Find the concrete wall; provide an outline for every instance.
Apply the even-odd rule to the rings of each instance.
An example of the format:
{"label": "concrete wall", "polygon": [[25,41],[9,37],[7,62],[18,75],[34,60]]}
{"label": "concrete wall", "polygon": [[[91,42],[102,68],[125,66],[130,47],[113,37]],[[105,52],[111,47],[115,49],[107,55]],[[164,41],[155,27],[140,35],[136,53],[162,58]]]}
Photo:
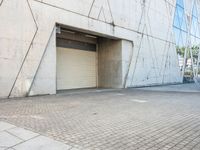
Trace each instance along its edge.
{"label": "concrete wall", "polygon": [[[176,0],[173,0],[119,0],[17,0],[0,0],[0,80],[0,97],[17,97],[29,95],[46,94],[50,94],[55,93],[55,79],[53,83],[55,71],[54,64],[44,64],[51,59],[55,63],[55,45],[48,42],[55,40],[54,28],[56,23],[62,24],[79,30],[84,31],[108,38],[113,38],[122,39],[133,43],[121,42],[122,54],[122,58],[125,57],[122,63],[122,72],[114,76],[122,76],[122,83],[129,87],[163,84],[182,82],[182,80],[179,69],[172,26]],[[46,83],[45,87],[40,83]],[[134,46],[131,52],[132,43]],[[47,78],[44,77],[48,74]]]}
{"label": "concrete wall", "polygon": [[115,40],[101,39],[99,40],[98,49],[98,87],[111,88],[121,88],[123,87],[122,74],[122,49],[121,51],[122,42],[119,40]]}
{"label": "concrete wall", "polygon": [[98,87],[111,88],[125,88],[131,85],[131,81],[129,78],[130,67],[132,60],[134,47],[133,42],[124,40],[118,40],[104,39],[100,39],[98,42]]}
{"label": "concrete wall", "polygon": [[54,27],[54,30],[51,35],[49,40],[47,46],[40,63],[39,65],[31,86],[29,89],[31,90],[29,91],[28,91],[27,95],[31,96],[36,95],[52,94],[56,94],[56,55],[56,37],[55,39],[56,31]]}

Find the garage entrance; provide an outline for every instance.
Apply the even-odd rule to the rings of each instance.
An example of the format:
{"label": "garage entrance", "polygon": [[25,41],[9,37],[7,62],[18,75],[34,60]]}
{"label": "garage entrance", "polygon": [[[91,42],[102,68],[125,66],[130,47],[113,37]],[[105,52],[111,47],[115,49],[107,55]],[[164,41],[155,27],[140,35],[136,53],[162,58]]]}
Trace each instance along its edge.
{"label": "garage entrance", "polygon": [[123,40],[92,32],[74,28],[62,25],[58,25],[56,37],[57,66],[56,67],[57,73],[56,81],[57,91],[73,89],[98,88],[124,88],[128,86],[127,82],[129,72],[130,63],[132,59],[133,47],[133,43],[130,41]]}
{"label": "garage entrance", "polygon": [[98,69],[97,64],[97,50],[96,46],[97,42],[97,37],[84,34],[68,30],[61,28],[61,32],[57,34],[57,90],[79,89],[86,88],[96,88],[97,86],[97,73]]}

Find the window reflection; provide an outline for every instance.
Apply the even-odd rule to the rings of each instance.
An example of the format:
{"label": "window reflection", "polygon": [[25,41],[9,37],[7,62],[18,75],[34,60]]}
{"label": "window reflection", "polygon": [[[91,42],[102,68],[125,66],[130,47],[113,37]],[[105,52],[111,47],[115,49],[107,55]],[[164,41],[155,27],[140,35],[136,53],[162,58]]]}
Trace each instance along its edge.
{"label": "window reflection", "polygon": [[178,56],[180,69],[183,74],[183,81],[186,82],[193,82],[194,77],[200,77],[199,51],[200,41],[200,22],[198,14],[199,14],[196,1],[195,1],[192,12],[191,17],[192,18],[191,25],[188,25],[186,18],[183,0],[177,0],[176,8],[174,17],[174,21],[173,26],[176,42],[176,48]]}

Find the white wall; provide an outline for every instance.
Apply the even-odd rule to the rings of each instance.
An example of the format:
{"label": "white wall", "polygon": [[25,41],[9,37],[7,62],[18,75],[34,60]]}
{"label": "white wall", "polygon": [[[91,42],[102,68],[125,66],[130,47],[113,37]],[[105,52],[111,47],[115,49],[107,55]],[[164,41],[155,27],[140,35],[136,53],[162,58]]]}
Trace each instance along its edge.
{"label": "white wall", "polygon": [[48,42],[48,44],[44,53],[37,71],[35,75],[35,79],[33,81],[32,85],[28,94],[29,95],[31,96],[36,95],[52,94],[56,94],[56,56],[56,31],[54,28],[54,31],[52,33]]}
{"label": "white wall", "polygon": [[[54,83],[49,81],[55,77],[52,75],[44,79],[45,74],[55,74],[55,68],[49,71],[50,65],[40,64],[46,62],[40,59],[45,59],[55,61],[53,57],[55,53],[55,44],[49,45],[49,39],[53,38],[52,33],[56,23],[62,24],[103,36],[127,40],[134,42],[133,55],[131,62],[127,62],[131,57],[125,53],[122,54],[129,58],[125,58],[126,61],[123,65],[131,66],[131,68],[124,67],[123,76],[128,69],[127,86],[140,86],[171,83],[181,82],[181,79],[175,47],[172,27],[173,21],[173,17],[175,6],[175,0],[146,0],[145,4],[142,3],[143,0],[95,0],[93,4],[93,0],[17,0],[3,0],[0,6],[0,82],[0,97],[17,97],[29,95],[46,94],[51,94],[56,92]],[[36,80],[46,83],[45,87],[40,85]],[[130,48],[130,42],[126,47],[124,42],[124,47]],[[46,52],[50,52],[43,57]],[[42,78],[46,81],[41,81]],[[130,50],[127,51],[131,54]]]}

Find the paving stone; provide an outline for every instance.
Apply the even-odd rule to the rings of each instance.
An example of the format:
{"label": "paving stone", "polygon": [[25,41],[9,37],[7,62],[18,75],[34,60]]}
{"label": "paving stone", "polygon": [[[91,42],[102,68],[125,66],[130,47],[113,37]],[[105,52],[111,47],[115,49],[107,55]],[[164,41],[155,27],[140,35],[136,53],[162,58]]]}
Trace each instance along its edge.
{"label": "paving stone", "polygon": [[7,148],[3,147],[5,148],[1,147],[0,146],[0,150],[16,150],[12,148]]}
{"label": "paving stone", "polygon": [[49,138],[42,136],[38,136],[40,137],[37,137],[33,139],[27,141],[14,147],[12,147],[16,150],[68,150],[72,147],[65,145],[67,144],[64,144],[60,142],[55,141]]}
{"label": "paving stone", "polygon": [[1,131],[0,134],[0,147],[11,147],[22,142],[22,140],[4,131]]}
{"label": "paving stone", "polygon": [[74,148],[69,149],[72,150],[79,150],[81,149]]}
{"label": "paving stone", "polygon": [[81,150],[89,149],[92,150],[96,149],[101,150],[133,150],[137,149],[150,150],[167,150],[171,148],[175,150],[182,149],[192,150],[193,149],[200,150],[200,97],[200,93],[193,92],[189,93],[179,92],[149,91],[151,90],[126,89],[128,90],[93,92],[69,94],[62,93],[61,95],[26,98],[18,99],[10,101],[0,101],[0,114],[3,116],[0,120],[10,122],[19,127],[32,129],[31,131],[44,135],[67,144],[73,147],[72,150],[76,149]]}
{"label": "paving stone", "polygon": [[16,126],[10,124],[5,122],[1,122],[0,120],[0,131],[2,131],[10,129],[16,127]]}
{"label": "paving stone", "polygon": [[23,140],[28,140],[35,137],[39,135],[39,134],[32,132],[21,128],[15,127],[17,128],[14,128],[7,130],[8,132],[18,137]]}

